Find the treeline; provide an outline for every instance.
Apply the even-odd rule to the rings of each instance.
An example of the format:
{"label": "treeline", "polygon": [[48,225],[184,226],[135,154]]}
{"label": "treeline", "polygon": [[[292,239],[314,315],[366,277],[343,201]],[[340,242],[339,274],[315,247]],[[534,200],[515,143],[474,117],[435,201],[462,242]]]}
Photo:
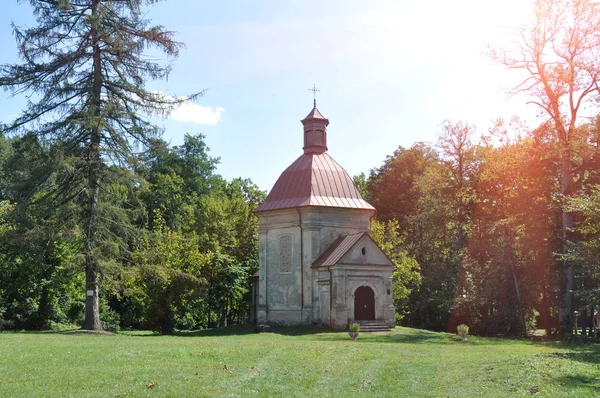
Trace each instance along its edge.
{"label": "treeline", "polygon": [[[144,49],[155,48],[169,60],[176,58],[183,43],[174,42],[172,32],[143,18],[142,2],[88,0],[55,2],[31,0],[36,23],[30,28],[13,27],[21,63],[0,65],[0,87],[15,95],[27,95],[26,105],[13,121],[2,121],[0,141],[0,328],[37,329],[70,322],[89,330],[124,327],[145,328],[168,332],[176,328],[208,327],[243,321],[248,313],[250,276],[257,267],[257,225],[252,210],[265,196],[250,180],[224,181],[215,171],[217,160],[209,156],[202,136],[188,136],[181,146],[171,147],[159,139],[162,130],[152,123],[154,115],[164,116],[181,104],[198,98],[203,92],[174,97],[145,88],[148,81],[167,78],[172,66],[159,64],[144,55]],[[529,132],[517,120],[499,121],[485,137],[476,140],[474,128],[466,123],[443,123],[437,145],[419,144],[397,150],[376,170],[355,180],[377,211],[379,220],[373,224],[373,237],[398,265],[394,278],[394,298],[399,321],[417,327],[453,331],[458,323],[469,323],[472,333],[518,335],[538,326],[567,337],[576,323],[589,329],[599,302],[600,202],[600,118],[582,118],[597,109],[600,81],[600,14],[592,0],[537,0],[532,22],[514,31],[514,40],[502,48],[489,47],[489,56],[503,66],[523,72],[524,79],[512,92],[525,94],[548,122]]]}
{"label": "treeline", "polygon": [[[379,221],[396,223],[403,250],[420,264],[421,288],[413,289],[405,303],[406,313],[403,324],[427,329],[455,331],[458,324],[467,323],[473,333],[485,335],[522,335],[535,328],[546,328],[549,335],[559,331],[558,311],[568,263],[573,266],[573,308],[579,327],[592,329],[592,318],[600,300],[600,117],[593,121],[579,126],[570,137],[571,161],[573,181],[567,194],[561,192],[561,155],[551,123],[528,132],[516,118],[508,122],[499,119],[489,133],[477,138],[475,127],[463,122],[443,122],[437,144],[416,143],[408,149],[400,147],[378,168],[354,178],[367,200],[375,206]],[[575,219],[575,226],[563,237],[561,220],[563,210]],[[568,251],[563,251],[563,238],[567,239]]]}
{"label": "treeline", "polygon": [[[553,139],[554,130],[544,125],[528,132],[516,118],[507,123],[500,119],[488,133],[478,137],[474,127],[464,122],[443,122],[437,144],[415,143],[411,148],[399,148],[378,168],[354,178],[366,199],[376,207],[378,220],[374,221],[372,235],[398,266],[394,274],[394,295],[398,321],[405,325],[436,330],[454,330],[459,323],[469,323],[472,332],[485,335],[521,335],[535,328],[546,328],[549,335],[559,330],[558,309],[568,261],[574,268],[574,310],[578,311],[578,325],[590,328],[600,297],[600,117],[595,121],[580,126],[571,137],[574,181],[568,196],[560,193],[560,155]],[[221,326],[248,321],[251,302],[251,276],[257,269],[258,222],[252,211],[266,196],[248,179],[225,180],[215,172],[219,160],[210,156],[202,135],[187,136],[181,146],[171,146],[159,139],[152,140],[146,152],[103,167],[98,219],[101,296],[100,313],[104,329],[147,328],[163,332]],[[0,329],[43,329],[82,324],[84,315],[85,281],[84,269],[86,202],[82,193],[86,184],[74,175],[80,154],[58,144],[47,144],[30,135],[0,140]],[[561,216],[565,210],[575,219],[575,228],[568,231],[568,252],[563,251]]]}
{"label": "treeline", "polygon": [[[100,170],[104,183],[100,192],[97,255],[100,260],[100,315],[104,329],[141,328],[169,332],[176,328],[193,329],[220,326],[246,321],[249,313],[251,276],[258,268],[258,224],[252,211],[266,196],[250,180],[239,178],[228,182],[216,173],[217,159],[210,156],[202,135],[187,135],[182,146],[171,146],[159,139],[152,140],[143,154],[132,155],[119,163],[109,163]],[[0,141],[0,329],[45,329],[67,324],[82,326],[85,307],[85,254],[86,183],[75,175],[81,169],[73,164],[81,160],[81,154],[61,144],[46,144],[30,134]]]}

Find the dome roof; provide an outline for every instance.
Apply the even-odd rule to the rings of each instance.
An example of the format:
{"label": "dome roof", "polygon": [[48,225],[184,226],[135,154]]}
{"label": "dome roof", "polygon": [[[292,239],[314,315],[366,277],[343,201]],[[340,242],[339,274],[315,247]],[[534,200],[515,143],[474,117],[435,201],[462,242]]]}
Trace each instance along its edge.
{"label": "dome roof", "polygon": [[302,155],[283,172],[266,199],[255,211],[259,212],[279,209],[314,206],[375,210],[372,206],[363,199],[351,178],[345,170],[325,152],[321,153],[306,153]]}

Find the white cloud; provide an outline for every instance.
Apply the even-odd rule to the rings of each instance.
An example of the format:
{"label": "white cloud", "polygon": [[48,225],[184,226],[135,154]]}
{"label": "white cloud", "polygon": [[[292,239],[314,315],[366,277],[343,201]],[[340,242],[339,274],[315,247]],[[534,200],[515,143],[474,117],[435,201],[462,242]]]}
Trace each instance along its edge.
{"label": "white cloud", "polygon": [[170,117],[171,119],[182,122],[205,125],[216,125],[220,120],[225,108],[221,107],[215,107],[203,106],[190,102],[186,102],[171,112]]}
{"label": "white cloud", "polygon": [[[170,119],[181,122],[204,125],[215,125],[219,123],[222,115],[225,110],[223,107],[214,107],[204,106],[194,103],[191,101],[186,101],[174,109],[172,111],[169,115]],[[171,96],[161,91],[153,91],[168,100],[184,100],[188,97],[177,97]]]}

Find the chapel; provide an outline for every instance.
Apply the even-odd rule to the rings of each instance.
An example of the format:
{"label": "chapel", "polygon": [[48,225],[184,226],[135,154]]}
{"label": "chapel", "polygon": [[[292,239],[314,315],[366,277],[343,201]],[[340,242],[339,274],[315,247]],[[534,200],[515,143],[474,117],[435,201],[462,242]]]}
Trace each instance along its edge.
{"label": "chapel", "polygon": [[327,128],[329,121],[314,107],[302,121],[304,142],[303,153],[282,173],[265,200],[255,211],[259,221],[259,270],[256,275],[254,302],[256,323],[270,325],[321,325],[343,330],[354,321],[378,321],[388,327],[395,327],[395,311],[392,299],[392,279],[393,263],[370,237],[370,222],[375,213],[375,208],[364,200],[348,173],[327,153]]}

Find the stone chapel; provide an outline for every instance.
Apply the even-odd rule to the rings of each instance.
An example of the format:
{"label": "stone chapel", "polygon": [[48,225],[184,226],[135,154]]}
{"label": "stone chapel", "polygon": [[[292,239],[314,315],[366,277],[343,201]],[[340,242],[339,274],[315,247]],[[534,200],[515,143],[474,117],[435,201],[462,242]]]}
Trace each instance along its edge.
{"label": "stone chapel", "polygon": [[330,123],[315,106],[310,113],[301,121],[304,127],[304,153],[283,172],[264,201],[255,212],[259,219],[259,265],[255,287],[255,315],[257,324],[278,325],[316,324],[344,330],[353,321],[379,321],[389,327],[395,326],[395,311],[392,300],[392,272],[395,266],[370,237],[370,222],[376,210],[364,200],[348,174],[327,152],[327,127]]}

